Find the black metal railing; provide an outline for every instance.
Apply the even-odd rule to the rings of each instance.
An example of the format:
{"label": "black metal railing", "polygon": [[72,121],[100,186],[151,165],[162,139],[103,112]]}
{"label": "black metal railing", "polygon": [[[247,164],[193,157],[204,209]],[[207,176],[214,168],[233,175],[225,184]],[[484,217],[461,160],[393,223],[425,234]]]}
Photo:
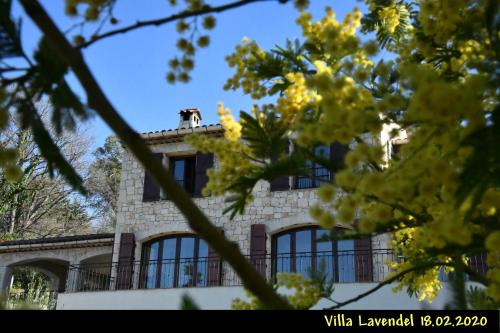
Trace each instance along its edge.
{"label": "black metal railing", "polygon": [[[238,286],[242,285],[240,278],[228,263],[214,257],[202,257],[200,258],[188,258],[94,264],[71,265],[69,269],[66,292],[99,291],[133,289],[173,288],[195,287]],[[269,282],[275,282],[278,273],[297,272],[310,279],[316,275],[326,276],[328,280],[338,283],[382,282],[391,272],[387,262],[402,261],[401,257],[396,256],[390,249],[375,249],[371,251],[337,251],[297,253],[293,254],[285,253],[272,256],[246,257]],[[486,266],[485,255],[475,255],[470,258],[470,266],[480,274],[486,274]],[[442,280],[446,282],[446,277],[443,273]]]}
{"label": "black metal railing", "polygon": [[[203,287],[222,286],[237,286],[242,285],[241,280],[229,264],[217,258],[206,257],[194,258],[167,259],[159,260],[72,265],[69,268],[66,292],[162,288]],[[268,281],[275,281],[277,273],[297,272],[307,277],[321,274],[338,283],[361,282],[381,282],[390,271],[386,263],[397,259],[391,250],[382,249],[369,252],[357,251],[318,252],[297,253],[293,254],[285,253],[274,255],[246,257]]]}
{"label": "black metal railing", "polygon": [[301,189],[316,188],[321,186],[321,185],[330,181],[330,171],[323,167],[310,167],[311,176],[298,176],[294,178],[294,189]]}

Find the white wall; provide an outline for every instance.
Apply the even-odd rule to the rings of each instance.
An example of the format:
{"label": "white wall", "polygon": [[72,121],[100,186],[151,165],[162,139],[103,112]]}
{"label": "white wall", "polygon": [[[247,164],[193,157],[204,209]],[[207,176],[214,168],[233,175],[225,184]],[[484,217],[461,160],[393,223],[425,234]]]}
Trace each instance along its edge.
{"label": "white wall", "polygon": [[[230,309],[231,301],[235,298],[247,299],[244,289],[240,287],[213,287],[209,288],[190,288],[135,290],[128,290],[97,292],[63,293],[58,295],[57,309],[169,309],[179,309],[181,297],[184,293],[188,293],[202,309]],[[374,309],[392,309],[396,310],[429,308],[442,309],[449,296],[449,292],[445,287],[432,304],[425,302],[419,302],[415,297],[409,298],[405,291],[393,294],[392,289],[395,285],[388,285],[367,297],[342,309],[348,310],[365,309],[369,310]],[[337,285],[332,297],[335,301],[344,301],[353,297],[374,287],[377,283],[354,283]],[[326,300],[322,300],[313,309],[321,309],[333,305]]]}

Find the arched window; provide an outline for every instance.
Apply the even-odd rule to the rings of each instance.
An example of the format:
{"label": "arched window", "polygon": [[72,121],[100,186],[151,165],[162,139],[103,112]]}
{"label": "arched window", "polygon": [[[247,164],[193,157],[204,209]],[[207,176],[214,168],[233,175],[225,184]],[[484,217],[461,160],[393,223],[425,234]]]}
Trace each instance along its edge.
{"label": "arched window", "polygon": [[316,227],[306,227],[286,231],[278,234],[273,237],[273,269],[274,273],[285,272],[294,272],[299,273],[306,277],[310,277],[315,272],[324,272],[327,276],[327,278],[336,282],[365,282],[372,281],[372,263],[370,239],[356,240],[326,240],[330,232]]}
{"label": "arched window", "polygon": [[140,281],[142,288],[174,288],[178,287],[207,286],[207,259],[209,255],[209,248],[205,241],[194,235],[174,235],[158,239],[152,240],[144,245],[143,250]]}

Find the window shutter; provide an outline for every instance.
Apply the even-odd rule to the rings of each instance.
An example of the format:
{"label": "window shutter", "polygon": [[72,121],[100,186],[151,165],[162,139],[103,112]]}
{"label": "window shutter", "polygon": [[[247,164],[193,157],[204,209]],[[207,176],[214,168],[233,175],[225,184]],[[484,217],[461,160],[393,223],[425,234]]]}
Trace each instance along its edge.
{"label": "window shutter", "polygon": [[[209,245],[208,252],[208,265],[207,272],[208,270],[207,282],[207,286],[220,286],[222,281],[222,260],[219,254],[213,249]],[[219,228],[220,233],[224,235],[224,230],[221,228]]]}
{"label": "window shutter", "polygon": [[344,165],[344,157],[348,147],[337,142],[334,142],[334,143],[330,145],[330,159],[334,162],[336,167],[340,167]]}
{"label": "window shutter", "polygon": [[354,261],[356,278],[356,282],[373,282],[373,268],[372,264],[371,241],[371,237],[366,237],[364,238],[354,240]]}
{"label": "window shutter", "polygon": [[251,227],[250,252],[250,258],[252,263],[255,267],[259,273],[265,276],[266,272],[266,233],[264,224],[252,224]]}
{"label": "window shutter", "polygon": [[205,186],[208,181],[207,169],[213,167],[214,161],[214,157],[213,153],[209,153],[205,154],[198,152],[196,155],[195,176],[195,180],[194,191],[193,195],[196,197],[202,197],[202,190]]}
{"label": "window shutter", "polygon": [[[273,191],[283,191],[288,190],[290,189],[289,180],[289,176],[283,176],[285,177],[280,177],[275,179],[270,182],[270,190]],[[290,151],[290,143],[289,141],[287,152],[289,155]]]}
{"label": "window shutter", "polygon": [[[159,186],[153,178],[148,172],[149,171],[145,171],[144,185],[143,198],[143,202],[156,201],[160,200],[160,188]],[[153,153],[154,157],[161,162],[163,158],[163,154],[161,153]]]}
{"label": "window shutter", "polygon": [[119,255],[117,270],[117,276],[116,289],[128,289],[132,288],[133,262],[134,258],[135,242],[134,233],[121,233]]}

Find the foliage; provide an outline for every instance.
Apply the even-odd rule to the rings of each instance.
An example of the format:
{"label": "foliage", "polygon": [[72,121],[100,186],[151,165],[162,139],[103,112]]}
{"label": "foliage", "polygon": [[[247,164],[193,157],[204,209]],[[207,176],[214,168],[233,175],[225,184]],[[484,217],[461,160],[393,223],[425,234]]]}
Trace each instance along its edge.
{"label": "foliage", "polygon": [[[301,274],[291,273],[278,273],[276,283],[274,287],[276,291],[281,287],[285,288],[292,293],[285,296],[294,309],[307,309],[316,304],[322,295],[321,290],[321,286],[315,284],[313,280],[305,279]],[[243,310],[264,309],[265,307],[257,298],[247,291],[247,295],[249,298],[249,302],[237,298],[233,300],[232,305],[233,309]]]}
{"label": "foliage", "polygon": [[52,309],[54,305],[53,302],[54,301],[52,292],[50,289],[50,280],[43,274],[26,266],[25,268],[16,268],[13,273],[14,282],[9,291],[7,306],[10,309]]}
{"label": "foliage", "polygon": [[[391,264],[395,275],[406,270],[397,289],[406,287],[409,293],[431,301],[441,289],[438,272],[444,266],[448,271],[463,272],[487,287],[486,294],[495,301],[500,301],[500,253],[497,245],[500,240],[500,179],[498,149],[500,120],[498,98],[499,15],[497,2],[484,0],[443,1],[427,0],[415,3],[409,1],[367,0],[370,10],[363,20],[360,11],[356,9],[339,23],[330,7],[322,20],[312,23],[310,14],[303,10],[297,20],[303,31],[304,41],[266,52],[253,41],[244,40],[227,59],[230,66],[237,69],[226,85],[227,89],[241,89],[256,100],[279,93],[274,103],[254,106],[252,121],[247,113],[241,113],[240,121],[226,121],[225,128],[240,128],[241,136],[204,142],[194,137],[189,141],[198,148],[215,152],[222,165],[231,160],[231,170],[252,170],[246,173],[228,172],[223,168],[211,172],[208,188],[212,193],[231,192],[229,210],[231,217],[244,211],[244,206],[250,202],[252,189],[258,180],[270,180],[286,175],[295,175],[302,172],[296,164],[314,158],[313,150],[316,146],[338,142],[349,146],[344,165],[336,165],[324,160],[315,161],[335,174],[331,184],[326,184],[318,190],[319,202],[311,210],[311,214],[323,227],[350,226],[356,231],[349,238],[392,232],[392,248],[406,260]],[[396,140],[405,132],[408,137],[399,157],[392,160],[387,158],[390,141],[382,142],[378,138],[383,130]],[[468,267],[467,256],[487,251],[489,270],[486,278]],[[277,157],[270,149],[260,150],[288,140],[293,142],[293,152]],[[362,23],[364,32],[376,32],[377,41],[362,42],[356,32]],[[464,279],[458,279],[454,289],[461,294],[457,307],[465,307],[463,287]],[[393,53],[394,60],[379,59],[375,66],[376,55],[381,47]],[[220,151],[229,140],[238,149]],[[292,161],[294,166],[278,168]]]}
{"label": "foliage", "polygon": [[[6,127],[12,114],[16,112],[19,116],[21,129],[30,129],[41,154],[45,158],[50,175],[54,175],[56,169],[72,185],[85,194],[85,190],[82,186],[83,180],[64,156],[60,149],[54,142],[53,136],[46,127],[35,105],[48,95],[53,108],[52,121],[56,136],[61,136],[63,128],[74,130],[76,125],[76,119],[85,120],[89,118],[91,114],[67,84],[64,77],[68,71],[68,67],[46,40],[42,39],[33,57],[37,64],[35,66],[32,60],[24,52],[20,38],[20,22],[16,23],[10,16],[11,8],[11,0],[0,0],[1,13],[0,30],[0,59],[2,66],[0,73],[0,132]],[[0,165],[4,168],[9,180],[16,180],[22,172],[15,163],[17,151],[9,148],[0,147],[0,153],[2,157]],[[19,68],[8,64],[6,60],[12,58],[20,59],[27,64],[29,68]],[[23,74],[14,78],[9,78],[8,73],[24,72]]]}
{"label": "foliage", "polygon": [[[60,174],[50,175],[50,167],[44,159],[42,154],[37,145],[33,133],[28,129],[22,129],[16,119],[12,119],[8,126],[0,134],[0,146],[16,150],[15,164],[23,171],[15,180],[9,178],[7,173],[0,170],[0,231],[11,235],[11,238],[34,238],[74,234],[89,231],[90,220],[85,208],[84,198],[78,198],[78,193],[68,186]],[[62,134],[55,140],[55,144],[65,157],[81,173],[86,173],[86,167],[84,157],[87,151],[89,139],[82,128],[75,133],[67,132]],[[41,103],[36,106],[47,123],[52,108],[47,103]],[[49,124],[49,130],[53,130]]]}
{"label": "foliage", "polygon": [[102,230],[113,230],[116,222],[117,202],[118,198],[122,159],[121,154],[121,148],[119,143],[115,137],[108,137],[103,146],[98,148],[94,153],[94,158],[89,167],[89,174],[93,176],[87,178],[86,187],[90,194],[88,199],[90,208],[94,210],[94,222],[98,224]]}
{"label": "foliage", "polygon": [[[252,189],[259,180],[271,181],[282,176],[311,175],[305,166],[309,158],[332,171],[335,179],[318,190],[320,200],[310,213],[322,226],[349,225],[354,231],[348,236],[358,237],[389,232],[393,234],[393,249],[406,260],[392,264],[396,274],[405,272],[400,281],[402,287],[421,298],[433,299],[440,288],[437,271],[443,267],[464,272],[486,286],[486,295],[496,302],[500,301],[500,222],[499,159],[496,145],[500,126],[498,112],[499,6],[496,0],[423,0],[416,3],[402,0],[367,0],[370,11],[363,20],[360,10],[355,10],[340,23],[329,7],[323,19],[313,23],[311,14],[302,11],[297,21],[303,32],[303,40],[266,52],[255,42],[245,40],[227,60],[237,70],[225,85],[227,89],[241,89],[258,101],[273,95],[276,102],[254,106],[252,112],[242,113],[238,123],[222,105],[219,112],[226,134],[224,139],[201,140],[192,136],[189,141],[201,150],[215,152],[222,168],[210,171],[210,181],[204,193],[219,194],[229,192],[231,217],[243,212],[251,197]],[[180,19],[194,19],[194,23],[178,21],[177,29],[181,33],[190,31],[192,36],[177,40],[182,57],[171,61],[167,81],[189,81],[189,71],[194,67],[195,39],[199,37],[198,47],[207,46],[209,39],[198,33],[196,22],[215,8],[200,0],[184,0],[185,9],[172,16],[98,34],[102,25],[89,37],[75,36],[77,47],[65,52],[58,51],[43,38],[32,60],[23,51],[20,40],[20,23],[10,17],[11,0],[0,0],[0,61],[0,129],[9,122],[9,111],[13,109],[20,115],[22,128],[30,128],[52,176],[56,171],[84,194],[84,182],[53,141],[62,131],[93,115],[66,84],[69,55],[102,39],[149,25],[158,25]],[[68,15],[79,15],[79,4],[87,4],[83,25],[111,15],[115,0],[67,0]],[[402,132],[408,133],[408,142],[401,150],[400,157],[391,161],[387,157],[388,142],[378,141],[381,130],[389,130],[392,139]],[[315,156],[315,146],[335,143],[350,147],[343,164]],[[9,181],[20,178],[16,149],[0,147],[1,166]],[[54,134],[49,133],[34,104],[47,95],[55,110],[53,120]],[[467,255],[487,252],[489,269],[486,279],[467,267]],[[362,32],[375,32],[378,41],[362,42],[356,32],[361,26]],[[5,59],[14,57],[25,61],[26,69],[5,65]],[[378,50],[386,48],[394,60],[377,58]],[[207,31],[214,26],[215,20],[205,16],[202,24]],[[282,147],[292,141],[291,154],[273,148]],[[89,101],[102,95],[98,88],[89,94]],[[297,7],[303,11],[308,1],[295,1]],[[110,16],[109,22],[116,25],[117,19]],[[236,6],[228,4],[218,12]],[[238,1],[237,6],[253,1]],[[19,73],[17,77],[4,73]]]}
{"label": "foliage", "polygon": [[191,296],[187,294],[183,294],[181,300],[180,309],[183,310],[200,310],[200,308],[192,298]]}

